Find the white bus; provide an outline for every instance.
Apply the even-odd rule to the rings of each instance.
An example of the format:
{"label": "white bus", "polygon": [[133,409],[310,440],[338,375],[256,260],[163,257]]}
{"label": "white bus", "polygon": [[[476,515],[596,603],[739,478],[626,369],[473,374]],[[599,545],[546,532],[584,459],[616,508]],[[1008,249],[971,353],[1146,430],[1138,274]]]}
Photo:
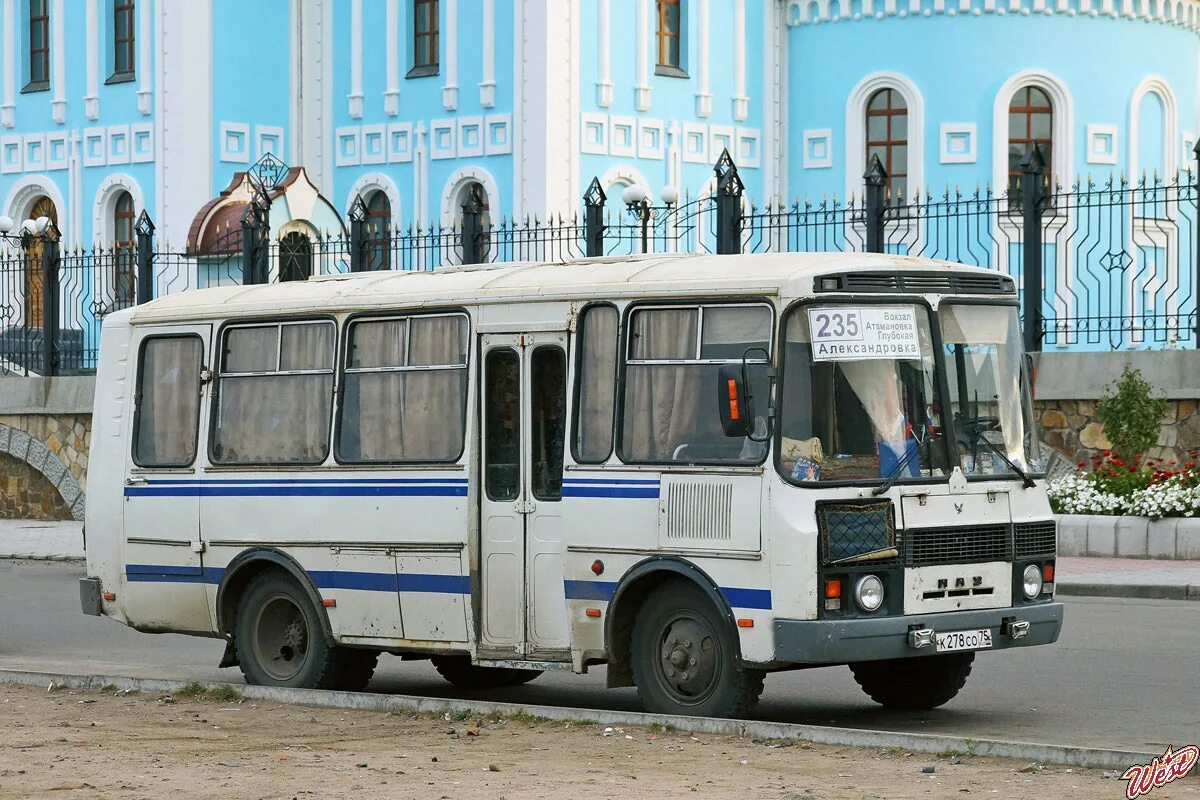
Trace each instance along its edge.
{"label": "white bus", "polygon": [[521,683],[549,669],[580,672],[605,663],[609,686],[635,685],[650,711],[719,716],[747,714],[770,671],[847,664],[867,694],[886,706],[921,710],[945,703],[963,686],[976,651],[1045,644],[1058,639],[1064,609],[1052,599],[1056,537],[1040,465],[1013,280],[998,272],[885,254],[781,254],[747,256],[654,256],[330,276],[297,283],[213,288],[174,295],[107,316],[102,333],[87,500],[83,609],[149,632],[182,632],[227,640],[222,666],[239,666],[250,684],[362,689],[382,652],[428,659],[457,686],[492,687]]}

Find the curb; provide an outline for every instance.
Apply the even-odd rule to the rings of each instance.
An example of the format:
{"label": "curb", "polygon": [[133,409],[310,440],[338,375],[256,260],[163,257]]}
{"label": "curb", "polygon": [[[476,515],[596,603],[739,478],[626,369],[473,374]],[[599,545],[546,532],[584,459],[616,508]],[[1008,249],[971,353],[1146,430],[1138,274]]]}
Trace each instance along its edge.
{"label": "curb", "polygon": [[[440,713],[468,710],[474,713],[522,713],[551,720],[596,722],[602,724],[640,726],[672,726],[678,730],[755,739],[794,739],[823,745],[880,748],[894,747],[920,753],[955,753],[1095,769],[1124,769],[1132,764],[1146,763],[1162,753],[1139,752],[927,734],[918,734],[762,721],[709,718],[457,699],[255,686],[224,683],[200,683],[207,687],[235,686],[246,699],[338,709]],[[95,691],[107,686],[115,686],[120,690],[159,692],[177,691],[193,682],[113,676],[86,676],[52,673],[0,670],[0,683],[34,686],[60,685],[71,689]]]}
{"label": "curb", "polygon": [[1184,600],[1200,600],[1200,585],[1168,584],[1119,584],[1080,582],[1076,583],[1065,583],[1059,582],[1054,590],[1056,595],[1151,599]]}

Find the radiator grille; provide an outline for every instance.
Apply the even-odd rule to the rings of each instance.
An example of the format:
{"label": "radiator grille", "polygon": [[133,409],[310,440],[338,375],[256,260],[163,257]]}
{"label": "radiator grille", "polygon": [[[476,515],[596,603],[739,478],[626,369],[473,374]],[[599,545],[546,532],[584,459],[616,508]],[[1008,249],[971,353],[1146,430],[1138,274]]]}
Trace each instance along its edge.
{"label": "radiator grille", "polygon": [[731,518],[732,488],[731,483],[681,481],[664,483],[662,505],[665,515],[665,531],[667,540],[710,541],[729,541],[732,536]]}
{"label": "radiator grille", "polygon": [[1052,556],[1056,554],[1056,523],[1052,520],[1035,522],[1020,523],[1015,526],[1014,536],[1015,540],[1015,553],[1017,558],[1026,558],[1042,556]]}
{"label": "radiator grille", "polygon": [[1012,560],[1011,531],[1009,525],[990,525],[949,528],[909,530],[905,532],[906,565],[914,567],[920,566]]}
{"label": "radiator grille", "polygon": [[[886,562],[898,557],[897,547],[898,533],[895,526],[893,504],[888,501],[875,503],[833,503],[819,504],[817,512],[820,537],[822,562],[826,565],[840,563],[871,564]],[[868,559],[862,556],[875,556]]]}

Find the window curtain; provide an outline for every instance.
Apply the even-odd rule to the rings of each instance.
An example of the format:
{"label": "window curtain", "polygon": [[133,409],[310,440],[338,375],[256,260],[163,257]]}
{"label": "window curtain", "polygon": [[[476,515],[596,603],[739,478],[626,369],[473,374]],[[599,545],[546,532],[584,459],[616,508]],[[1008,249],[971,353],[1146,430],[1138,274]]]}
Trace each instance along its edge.
{"label": "window curtain", "polygon": [[[713,416],[699,414],[702,390],[701,377],[706,369],[697,365],[653,365],[631,364],[627,367],[622,445],[624,458],[633,461],[666,461],[672,459],[677,448],[695,438],[701,419]],[[695,358],[698,312],[692,310],[656,310],[634,314],[632,358]]]}
{"label": "window curtain", "polygon": [[[411,371],[406,374],[402,397],[406,458],[447,460],[457,455],[461,448],[463,437],[463,408],[465,401],[467,373],[465,369]],[[466,338],[463,317],[411,318],[410,366],[448,365],[465,363]]]}
{"label": "window curtain", "polygon": [[194,460],[196,449],[202,344],[196,336],[151,339],[145,346],[140,387],[141,392],[135,462],[141,466],[189,465]]}
{"label": "window curtain", "polygon": [[612,447],[617,355],[617,310],[611,307],[601,306],[588,310],[583,320],[579,370],[583,370],[580,384],[579,415],[577,451],[581,461],[595,462],[608,457]]}

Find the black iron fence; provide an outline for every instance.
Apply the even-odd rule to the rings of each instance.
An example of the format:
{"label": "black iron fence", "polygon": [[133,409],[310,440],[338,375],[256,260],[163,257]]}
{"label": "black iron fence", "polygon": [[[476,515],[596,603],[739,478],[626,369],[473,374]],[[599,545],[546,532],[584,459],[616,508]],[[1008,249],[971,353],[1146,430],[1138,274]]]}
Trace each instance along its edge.
{"label": "black iron fence", "polygon": [[1197,314],[1200,171],[1138,180],[1111,179],[1099,185],[1082,181],[1068,187],[1049,184],[1039,151],[1026,154],[1017,197],[985,187],[900,198],[888,196],[886,174],[876,159],[866,172],[861,196],[753,206],[728,152],[715,164],[716,184],[712,194],[654,205],[642,190],[609,199],[597,179],[587,188],[580,213],[567,217],[490,220],[481,194],[470,192],[455,224],[402,229],[375,224],[360,201],[351,209],[345,233],[315,237],[294,231],[274,238],[268,226],[269,186],[261,180],[239,224],[201,249],[183,253],[161,246],[146,212],[137,220],[135,242],[117,247],[71,250],[61,247],[55,226],[26,226],[20,234],[0,237],[0,373],[51,375],[86,373],[95,370],[100,328],[107,313],[170,293],[211,286],[304,279],[314,275],[377,270],[428,270],[448,264],[557,260],[643,253],[877,252],[939,259],[995,269],[1011,275],[1019,286],[1026,347],[1102,349],[1195,346],[1198,337]]}

